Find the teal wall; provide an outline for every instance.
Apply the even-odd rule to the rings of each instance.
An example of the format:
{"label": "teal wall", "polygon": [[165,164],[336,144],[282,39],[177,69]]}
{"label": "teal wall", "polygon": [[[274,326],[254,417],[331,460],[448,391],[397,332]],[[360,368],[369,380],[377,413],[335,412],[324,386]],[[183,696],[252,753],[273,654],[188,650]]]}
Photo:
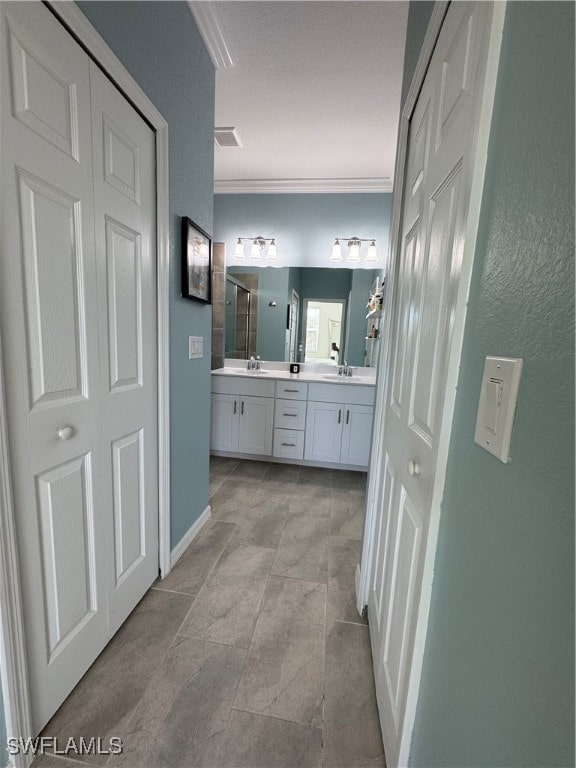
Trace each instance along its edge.
{"label": "teal wall", "polygon": [[388,248],[388,236],[392,194],[256,194],[228,195],[218,194],[214,196],[214,239],[219,242],[225,242],[227,247],[227,260],[230,264],[237,236],[251,236],[276,237],[280,264],[291,266],[328,266],[334,240],[338,236],[376,237],[381,263],[385,265]]}
{"label": "teal wall", "polygon": [[[208,504],[208,477],[210,426],[211,307],[180,298],[180,217],[186,214],[210,234],[213,226],[214,68],[197,30],[189,8],[185,2],[111,2],[78,2],[79,6],[158,109],[169,124],[170,224],[170,346],[171,476],[172,548],[176,545]],[[204,359],[188,360],[188,335],[204,336]]]}
{"label": "teal wall", "polygon": [[[507,8],[481,215],[440,528],[427,641],[409,765],[444,768],[470,766],[574,766],[574,3],[558,2],[510,2]],[[524,363],[511,448],[512,462],[506,466],[472,443],[484,358],[489,354],[523,357]]]}

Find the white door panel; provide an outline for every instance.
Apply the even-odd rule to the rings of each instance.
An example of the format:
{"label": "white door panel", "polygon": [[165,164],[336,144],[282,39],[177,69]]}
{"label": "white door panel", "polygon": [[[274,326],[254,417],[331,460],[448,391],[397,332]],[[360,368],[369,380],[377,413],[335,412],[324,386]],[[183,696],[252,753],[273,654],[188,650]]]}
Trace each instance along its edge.
{"label": "white door panel", "polygon": [[[90,59],[43,4],[17,2],[0,4],[2,58],[0,67],[2,204],[1,211],[0,311],[11,464],[33,725],[38,733],[92,663],[118,626],[118,615],[125,616],[157,574],[157,455],[155,255],[151,247],[155,237],[154,135],[137,116],[137,130],[143,125],[148,134],[136,152],[140,168],[130,176],[129,152],[112,151],[110,173],[130,191],[146,202],[149,225],[126,216],[116,201],[105,201],[94,175]],[[95,249],[95,240],[103,231],[107,205],[121,225],[113,263],[115,335],[108,336],[108,292],[105,248]],[[107,365],[109,337],[115,340],[113,378]],[[109,404],[112,381],[122,401],[114,410]],[[126,594],[119,612],[117,593]],[[131,399],[135,390],[142,394],[137,401]],[[127,111],[134,113],[118,93]]]}
{"label": "white door panel", "polygon": [[[104,522],[98,513],[101,458],[93,449],[93,436],[98,427],[98,358],[96,277],[93,253],[93,202],[88,59],[48,11],[34,3],[2,3],[2,46],[11,56],[2,58],[0,97],[2,101],[2,198],[1,321],[8,407],[12,473],[32,700],[32,716],[35,729],[40,729],[107,642],[108,634]],[[59,437],[59,430],[70,425],[72,432],[66,440]],[[67,531],[73,530],[82,538],[72,543]]]}
{"label": "white door panel", "polygon": [[459,291],[475,141],[475,121],[479,115],[492,6],[486,3],[451,3],[411,119],[408,142],[401,227],[402,236],[392,308],[391,354],[388,365],[383,446],[383,494],[375,532],[375,545],[368,600],[377,694],[387,761],[390,767],[397,765],[404,724],[433,491],[456,308]]}
{"label": "white door panel", "polygon": [[99,330],[101,370],[101,424],[104,455],[103,459],[106,502],[114,512],[114,525],[110,530],[111,559],[115,565],[108,573],[110,625],[114,633],[158,575],[158,487],[156,289],[155,230],[155,139],[153,131],[136,113],[97,66],[90,61],[92,115],[96,261],[98,270]]}

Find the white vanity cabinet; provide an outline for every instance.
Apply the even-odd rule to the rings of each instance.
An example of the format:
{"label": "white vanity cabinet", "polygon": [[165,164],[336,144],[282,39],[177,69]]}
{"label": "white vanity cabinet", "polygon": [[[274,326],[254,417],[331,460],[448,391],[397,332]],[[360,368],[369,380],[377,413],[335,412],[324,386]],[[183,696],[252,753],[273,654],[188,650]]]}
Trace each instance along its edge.
{"label": "white vanity cabinet", "polygon": [[306,402],[308,386],[305,382],[298,382],[277,380],[276,385],[275,418],[273,456],[277,458],[302,460],[304,453],[304,442],[306,419]]}
{"label": "white vanity cabinet", "polygon": [[320,384],[309,384],[304,458],[309,461],[365,467],[368,465],[372,431],[374,388],[345,383],[336,385]]}
{"label": "white vanity cabinet", "polygon": [[216,451],[229,452],[268,456],[272,454],[274,408],[274,381],[246,378],[212,376],[211,450]]}

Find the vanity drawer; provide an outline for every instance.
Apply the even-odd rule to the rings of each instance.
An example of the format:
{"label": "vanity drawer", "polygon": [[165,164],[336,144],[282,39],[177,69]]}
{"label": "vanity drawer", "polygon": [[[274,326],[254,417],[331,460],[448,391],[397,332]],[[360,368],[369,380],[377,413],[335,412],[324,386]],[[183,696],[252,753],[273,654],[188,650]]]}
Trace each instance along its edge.
{"label": "vanity drawer", "polygon": [[302,460],[304,452],[304,431],[300,431],[276,428],[274,431],[273,456],[275,457]]}
{"label": "vanity drawer", "polygon": [[306,401],[276,399],[275,404],[275,427],[296,430],[303,430],[305,427],[306,413]]}
{"label": "vanity drawer", "polygon": [[308,387],[306,382],[280,380],[276,380],[276,398],[296,400],[306,400]]}
{"label": "vanity drawer", "polygon": [[252,376],[248,375],[231,376],[212,374],[211,379],[211,393],[269,397],[274,397],[274,381],[259,378],[257,373]]}

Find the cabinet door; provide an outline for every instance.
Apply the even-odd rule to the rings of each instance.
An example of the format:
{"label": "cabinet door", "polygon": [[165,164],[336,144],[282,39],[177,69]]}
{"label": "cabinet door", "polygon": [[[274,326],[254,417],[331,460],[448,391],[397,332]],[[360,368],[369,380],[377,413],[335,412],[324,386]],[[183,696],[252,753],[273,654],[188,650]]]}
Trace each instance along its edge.
{"label": "cabinet door", "polygon": [[238,446],[238,450],[243,453],[262,455],[272,455],[274,398],[246,396],[240,396],[240,412]]}
{"label": "cabinet door", "polygon": [[340,459],[341,463],[367,467],[369,460],[373,418],[373,408],[369,406],[345,404],[344,410],[341,454]]}
{"label": "cabinet door", "polygon": [[309,402],[307,411],[304,459],[335,463],[340,462],[340,453],[343,423],[344,405],[339,403]]}
{"label": "cabinet door", "polygon": [[237,395],[223,394],[212,394],[211,435],[211,449],[223,451],[238,451],[239,416],[240,399]]}

